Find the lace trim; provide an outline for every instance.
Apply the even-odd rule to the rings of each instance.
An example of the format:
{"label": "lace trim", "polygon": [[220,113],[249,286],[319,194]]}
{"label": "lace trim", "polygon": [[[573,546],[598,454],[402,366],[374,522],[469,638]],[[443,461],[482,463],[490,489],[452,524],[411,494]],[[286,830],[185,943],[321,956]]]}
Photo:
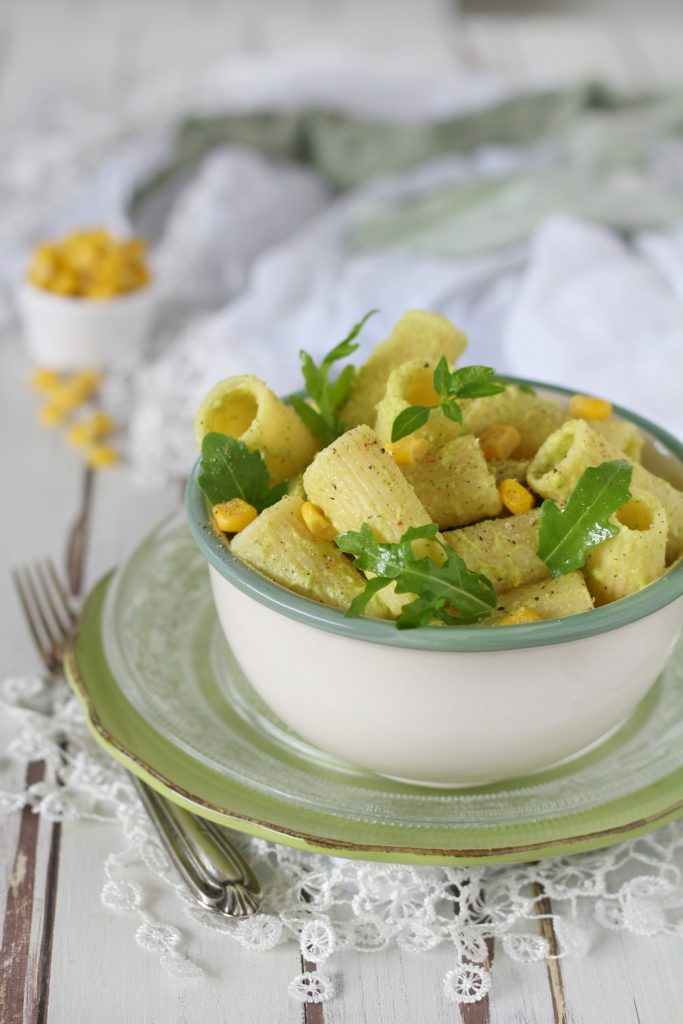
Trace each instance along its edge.
{"label": "lace trim", "polygon": [[[13,814],[28,806],[49,821],[119,821],[125,847],[106,856],[102,903],[113,912],[133,915],[138,921],[133,938],[142,949],[157,956],[161,968],[170,975],[190,981],[203,978],[204,968],[187,953],[190,939],[198,939],[202,928],[212,928],[251,950],[265,952],[284,942],[295,941],[305,962],[316,967],[295,976],[287,987],[291,998],[301,1003],[319,1003],[333,998],[338,988],[333,958],[342,949],[375,954],[394,944],[410,952],[425,953],[446,942],[453,946],[455,966],[442,979],[444,999],[454,1003],[477,1003],[491,988],[488,940],[498,939],[505,954],[520,964],[587,954],[590,944],[588,932],[578,924],[579,905],[589,905],[594,921],[605,929],[649,936],[667,934],[683,936],[683,825],[674,822],[651,834],[601,851],[525,865],[461,868],[420,867],[365,863],[309,854],[254,838],[234,836],[265,885],[262,912],[240,922],[208,914],[194,903],[165,854],[124,770],[94,742],[77,702],[63,686],[56,690],[34,674],[5,680],[0,690],[0,704],[17,722],[17,734],[6,751],[15,761],[45,760],[46,778],[21,792],[0,792],[0,814]],[[178,924],[157,919],[149,909],[148,888],[158,879],[176,894],[180,916]],[[551,919],[559,948],[555,954],[538,930],[539,918]],[[551,914],[538,913],[543,894],[562,907]]]}

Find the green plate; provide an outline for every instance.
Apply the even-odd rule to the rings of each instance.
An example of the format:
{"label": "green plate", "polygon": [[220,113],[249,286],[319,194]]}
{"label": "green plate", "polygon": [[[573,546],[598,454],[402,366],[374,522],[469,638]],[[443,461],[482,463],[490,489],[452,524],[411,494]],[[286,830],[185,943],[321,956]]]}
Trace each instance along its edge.
{"label": "green plate", "polygon": [[[68,659],[68,677],[85,710],[95,736],[105,749],[161,792],[199,814],[246,833],[307,850],[371,860],[432,864],[521,861],[590,850],[643,833],[683,813],[683,646],[679,645],[663,675],[626,723],[606,741],[578,758],[531,777],[479,788],[443,790],[398,783],[339,762],[296,737],[261,702],[239,669],[223,636],[213,608],[206,565],[185,526],[172,519],[155,529],[119,571],[96,586],[85,607],[77,639]],[[287,686],[287,670],[283,665],[282,685]]]}

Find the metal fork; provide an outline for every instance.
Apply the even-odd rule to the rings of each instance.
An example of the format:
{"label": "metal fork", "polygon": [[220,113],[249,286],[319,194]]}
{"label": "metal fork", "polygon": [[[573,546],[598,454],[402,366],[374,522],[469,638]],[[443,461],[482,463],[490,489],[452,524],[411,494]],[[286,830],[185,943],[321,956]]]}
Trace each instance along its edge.
{"label": "metal fork", "polygon": [[[220,827],[172,803],[133,775],[129,773],[165,848],[195,899],[206,909],[232,917],[248,917],[258,910],[261,900],[261,887],[251,869]],[[52,562],[48,559],[44,563],[12,572],[12,577],[26,621],[37,650],[51,677],[56,678],[64,675],[64,660],[77,628],[78,616]]]}

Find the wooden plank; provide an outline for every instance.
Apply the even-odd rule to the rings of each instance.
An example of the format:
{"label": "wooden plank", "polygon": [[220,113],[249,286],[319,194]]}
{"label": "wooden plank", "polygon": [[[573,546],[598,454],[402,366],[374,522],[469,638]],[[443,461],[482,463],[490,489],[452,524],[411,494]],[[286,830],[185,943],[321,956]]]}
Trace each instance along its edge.
{"label": "wooden plank", "polygon": [[[502,952],[498,953],[493,967],[490,1003],[491,1024],[550,1024],[553,1020],[553,1010],[546,969],[543,963],[519,963],[512,960]],[[579,1019],[572,1024],[602,1024],[601,1020]]]}
{"label": "wooden plank", "polygon": [[[49,835],[49,851],[44,882],[40,939],[35,963],[29,981],[32,1011],[30,1015],[35,1024],[44,1024],[47,1019],[50,989],[54,921],[56,910],[62,828],[59,822],[51,823],[45,822],[44,826]],[[89,469],[81,470],[82,481],[80,506],[73,523],[67,534],[65,553],[69,591],[76,598],[81,592],[84,562],[86,555],[91,511],[93,474]]]}
{"label": "wooden plank", "polygon": [[550,956],[546,961],[546,966],[552,1001],[554,1024],[567,1024],[567,1014],[566,1001],[561,967],[559,961],[551,958],[557,957],[560,951],[552,919],[553,912],[550,900],[545,893],[543,886],[535,882],[532,886],[532,891],[537,900],[535,908],[541,935],[546,939]]}
{"label": "wooden plank", "polygon": [[[65,535],[74,510],[69,500],[82,473],[79,463],[58,437],[39,429],[35,422],[36,402],[26,387],[29,366],[16,338],[6,337],[0,350],[0,437],[20,438],[22,443],[2,446],[2,479],[12,481],[13,501],[7,506],[4,528],[0,533],[0,565],[24,564],[47,552],[57,557],[56,546]],[[20,1003],[31,1020],[41,1001],[41,959],[42,937],[50,934],[49,918],[45,918],[45,909],[51,910],[51,898],[45,899],[45,882],[53,880],[58,859],[51,826],[44,824],[28,809],[7,824],[6,870],[0,875],[1,902],[6,911],[3,941],[1,988],[9,1002],[9,1020],[21,1020]],[[0,574],[0,605],[2,612],[4,661],[0,673],[21,672],[39,664],[7,574]],[[26,785],[43,778],[44,765],[30,764]],[[3,785],[20,789],[23,784],[12,770],[3,772]]]}
{"label": "wooden plank", "polygon": [[[137,947],[134,936],[141,919],[131,914],[118,914],[102,907],[99,896],[104,880],[103,864],[108,852],[122,848],[124,841],[119,827],[76,822],[64,827],[53,953],[52,982],[48,1020],[57,1024],[73,1019],[97,1020],[99,1024],[117,1024],[122,1020],[150,1021],[223,1019],[228,1005],[231,1020],[274,1020],[287,1024],[302,1021],[305,1011],[287,997],[288,982],[302,970],[297,946],[292,943],[265,954],[249,953],[227,937],[212,930],[192,928],[191,954],[207,971],[206,979],[188,984],[171,980],[153,955]],[[134,490],[126,466],[98,473],[94,487],[91,531],[85,577],[86,588],[129,554],[156,522],[175,508],[179,496],[176,488],[147,491]],[[184,933],[182,911],[171,892],[152,879],[148,902],[151,911],[159,920],[177,922]],[[73,893],[78,887],[79,901],[73,901]]]}
{"label": "wooden plank", "polygon": [[[0,951],[0,1007],[4,1024],[22,1024],[24,1017],[36,872],[36,857],[40,819],[27,808],[22,813],[18,839],[8,885]],[[29,765],[26,775],[26,786],[42,781],[44,777],[44,763],[35,762]]]}
{"label": "wooden plank", "polygon": [[577,922],[590,936],[592,943],[588,953],[583,958],[569,957],[561,962],[570,1021],[600,1024],[681,1024],[683,1000],[683,973],[681,969],[681,939],[675,936],[641,937],[628,933],[606,931],[594,922],[590,903],[579,903]]}
{"label": "wooden plank", "polygon": [[126,873],[125,877],[149,881],[143,905],[156,921],[175,924],[180,929],[182,946],[205,971],[203,978],[189,981],[171,978],[160,965],[158,953],[145,951],[136,944],[135,933],[142,922],[138,914],[112,911],[101,904],[100,893],[105,880],[103,865],[108,854],[126,847],[119,825],[75,821],[64,826],[48,1024],[75,1022],[106,1024],[203,1024],[208,1021],[273,1022],[280,1024],[303,1024],[304,1010],[287,996],[288,983],[301,971],[298,948],[291,942],[264,953],[248,951],[224,934],[186,921],[181,906],[168,886],[146,876]]}
{"label": "wooden plank", "polygon": [[[308,1003],[303,1005],[304,1024],[325,1024],[324,1003]],[[302,973],[312,973],[318,970],[318,965],[311,961],[307,960],[301,955],[300,960]]]}

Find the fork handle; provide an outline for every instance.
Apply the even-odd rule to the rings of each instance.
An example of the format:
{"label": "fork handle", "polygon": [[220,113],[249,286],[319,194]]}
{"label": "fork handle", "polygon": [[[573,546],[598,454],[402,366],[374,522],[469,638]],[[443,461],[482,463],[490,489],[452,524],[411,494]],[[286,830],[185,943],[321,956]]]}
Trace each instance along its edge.
{"label": "fork handle", "polygon": [[254,914],[260,906],[260,886],[249,868],[221,831],[218,837],[220,842],[213,840],[209,830],[202,829],[199,819],[183,809],[162,798],[152,789],[133,776],[134,783],[168,853],[194,896],[205,908],[235,917],[245,917]]}
{"label": "fork handle", "polygon": [[223,894],[220,888],[201,875],[192,859],[188,856],[187,851],[178,834],[177,829],[152,790],[140,783],[135,777],[131,776],[151,821],[155,827],[164,848],[170,857],[195,899],[208,909],[213,909],[216,904],[220,902]]}
{"label": "fork handle", "polygon": [[178,822],[198,858],[212,881],[219,885],[240,884],[247,886],[256,894],[260,894],[260,886],[250,868],[237,850],[221,830],[210,822],[195,816],[179,805],[174,805],[169,808],[172,815]]}

